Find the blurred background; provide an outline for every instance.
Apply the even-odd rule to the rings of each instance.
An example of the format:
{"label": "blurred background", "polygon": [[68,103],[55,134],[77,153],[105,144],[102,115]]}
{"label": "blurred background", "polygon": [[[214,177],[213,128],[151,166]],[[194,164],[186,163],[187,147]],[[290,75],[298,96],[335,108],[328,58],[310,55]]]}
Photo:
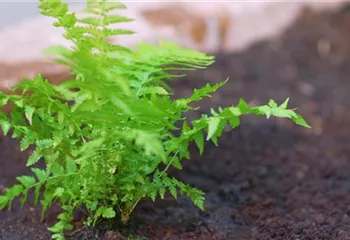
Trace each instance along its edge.
{"label": "blurred background", "polygon": [[[134,22],[119,26],[135,30],[137,35],[118,38],[110,40],[131,47],[142,41],[156,43],[160,40],[170,40],[184,46],[215,54],[224,53],[239,53],[257,43],[278,37],[290,26],[296,21],[302,12],[308,9],[314,12],[333,11],[342,8],[346,1],[237,1],[214,2],[206,1],[124,1],[128,8],[123,14],[133,18]],[[30,0],[14,1],[0,0],[0,89],[6,89],[12,86],[22,77],[32,77],[39,71],[49,75],[57,75],[65,71],[62,67],[49,63],[41,51],[52,45],[68,45],[69,43],[62,38],[62,30],[52,27],[53,20],[40,15],[37,6],[37,1]],[[70,1],[72,10],[78,11],[78,15],[83,16],[79,12],[85,1]]]}
{"label": "blurred background", "polygon": [[[127,45],[133,45],[141,40],[152,42],[156,42],[160,39],[172,40],[184,46],[190,47],[209,52],[226,51],[238,51],[242,50],[258,41],[274,37],[279,34],[295,20],[303,9],[309,8],[314,11],[331,10],[341,7],[347,1],[222,1],[208,2],[194,1],[142,1],[124,1],[128,8],[123,14],[133,17],[136,21],[126,26],[138,31],[138,36],[124,39],[125,37],[115,40]],[[67,44],[61,36],[61,31],[52,27],[51,19],[41,16],[37,8],[37,1],[30,0],[12,1],[0,0],[0,57],[2,61],[12,62],[42,59],[41,51],[51,44]],[[84,1],[65,0],[71,4],[72,10],[79,11],[84,5]]]}

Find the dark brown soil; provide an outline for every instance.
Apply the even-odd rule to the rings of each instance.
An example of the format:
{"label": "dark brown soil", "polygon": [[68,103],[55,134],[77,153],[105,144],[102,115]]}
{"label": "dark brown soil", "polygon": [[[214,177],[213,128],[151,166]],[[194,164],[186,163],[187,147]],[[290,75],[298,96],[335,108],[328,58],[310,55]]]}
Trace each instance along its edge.
{"label": "dark brown soil", "polygon": [[[200,240],[254,240],[283,240],[350,239],[350,30],[350,7],[334,14],[313,14],[306,12],[300,18],[284,35],[274,41],[262,42],[239,54],[218,54],[216,64],[207,71],[190,74],[187,79],[173,83],[178,96],[188,95],[193,87],[199,87],[207,81],[211,82],[231,77],[226,87],[203,105],[203,112],[208,110],[208,104],[215,106],[235,104],[240,96],[255,104],[261,104],[272,98],[281,101],[287,97],[291,97],[291,106],[299,108],[300,112],[314,128],[310,130],[302,129],[282,120],[265,120],[247,117],[240,129],[226,132],[221,139],[219,148],[214,147],[211,143],[207,143],[207,149],[202,158],[193,150],[193,159],[186,162],[183,172],[174,171],[173,174],[186,182],[204,190],[207,194],[205,212],[196,209],[187,198],[181,197],[176,201],[170,198],[156,203],[145,201],[139,205],[133,216],[130,229],[132,233],[154,240],[166,239],[171,240],[187,239]],[[45,227],[56,219],[54,208],[43,224],[39,222],[40,210],[27,204],[23,210],[16,208],[13,212],[0,212],[0,234],[4,240],[37,239],[50,239]],[[17,175],[24,172],[24,156],[13,140],[2,138],[0,142],[0,190],[12,183]],[[70,239],[124,239],[115,228],[109,231],[92,229],[83,229],[75,233]]]}

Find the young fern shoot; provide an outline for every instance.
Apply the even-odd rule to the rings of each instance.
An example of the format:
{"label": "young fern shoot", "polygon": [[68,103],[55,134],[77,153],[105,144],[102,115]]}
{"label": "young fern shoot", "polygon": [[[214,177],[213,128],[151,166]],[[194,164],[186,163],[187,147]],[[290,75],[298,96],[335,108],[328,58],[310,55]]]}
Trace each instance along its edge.
{"label": "young fern shoot", "polygon": [[[73,12],[69,12],[68,4],[57,0],[40,0],[41,14],[56,19],[54,26],[65,29],[64,37],[72,43],[72,47],[53,47],[48,52],[57,55],[56,61],[69,67],[75,77],[67,80],[58,85],[51,84],[39,74],[32,80],[24,79],[12,89],[11,94],[0,93],[0,106],[12,105],[11,113],[0,112],[0,125],[4,134],[20,140],[21,151],[33,146],[34,150],[28,159],[27,166],[32,169],[33,175],[17,177],[18,183],[7,188],[5,194],[0,196],[0,209],[11,208],[11,201],[20,196],[24,205],[29,191],[34,190],[35,203],[40,203],[42,207],[42,217],[53,202],[59,203],[63,210],[54,226],[50,227],[53,239],[64,239],[64,232],[73,228],[71,223],[74,209],[84,205],[88,209],[89,216],[86,225],[95,225],[99,219],[119,217],[125,223],[141,198],[149,198],[155,200],[159,195],[162,199],[168,190],[175,199],[179,193],[187,195],[198,208],[204,209],[204,192],[167,175],[169,167],[182,168],[181,160],[190,158],[189,145],[193,142],[198,146],[199,152],[203,153],[205,140],[213,141],[216,145],[227,123],[234,129],[239,126],[241,116],[248,114],[287,118],[304,127],[309,127],[302,117],[293,110],[287,108],[288,99],[280,105],[271,100],[267,105],[251,107],[242,98],[237,105],[219,109],[190,122],[184,117],[184,113],[196,110],[189,105],[211,95],[226,83],[224,82],[213,85],[207,84],[202,89],[195,89],[190,97],[173,100],[165,82],[183,76],[170,73],[174,70],[193,70],[207,67],[214,62],[214,58],[203,53],[183,48],[168,42],[161,42],[156,46],[144,43],[133,49],[111,43],[107,40],[112,36],[119,36],[133,34],[132,30],[111,28],[112,24],[133,21],[127,17],[112,14],[112,11],[125,9],[124,4],[102,0],[89,0],[84,11],[90,16],[79,20]],[[37,161],[45,162],[45,168],[36,168]],[[174,135],[175,130],[180,130],[181,134]],[[180,122],[182,127],[176,128]]]}

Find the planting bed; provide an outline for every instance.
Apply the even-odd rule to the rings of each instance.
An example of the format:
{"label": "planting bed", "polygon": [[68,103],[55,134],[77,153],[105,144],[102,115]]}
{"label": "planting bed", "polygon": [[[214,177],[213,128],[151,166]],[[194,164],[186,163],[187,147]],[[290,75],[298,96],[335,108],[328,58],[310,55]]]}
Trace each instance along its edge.
{"label": "planting bed", "polygon": [[[70,239],[127,239],[121,236],[129,232],[154,240],[203,239],[218,240],[237,239],[242,240],[259,239],[263,240],[278,239],[285,240],[350,239],[350,30],[350,9],[345,8],[341,11],[333,14],[323,14],[317,15],[306,12],[299,19],[283,36],[273,41],[260,43],[239,54],[217,54],[217,63],[207,71],[188,74],[187,80],[180,80],[172,84],[178,96],[188,95],[191,89],[203,85],[205,81],[221,80],[230,75],[230,81],[211,100],[203,103],[203,112],[208,110],[209,104],[215,106],[236,103],[239,97],[243,97],[253,104],[262,104],[271,98],[281,101],[287,97],[291,98],[291,107],[299,106],[299,111],[312,126],[312,130],[306,130],[284,121],[245,118],[241,127],[235,131],[226,133],[221,139],[219,149],[209,143],[202,157],[198,156],[197,151],[193,150],[193,160],[185,162],[183,171],[173,171],[172,174],[201,189],[207,193],[205,213],[198,210],[185,198],[180,198],[176,201],[168,198],[155,204],[147,200],[140,204],[133,215],[129,229],[119,232],[107,229],[112,225],[104,224],[100,225],[101,230],[81,228],[82,214],[77,214],[75,224],[76,230]],[[59,209],[53,206],[43,224],[39,222],[40,214],[39,209],[28,204],[20,211],[18,201],[14,211],[0,213],[0,239],[8,240],[33,239],[50,239],[45,225],[53,222]],[[15,177],[24,172],[25,153],[20,153],[18,145],[15,141],[2,137],[0,141],[0,192],[8,185],[14,182]]]}

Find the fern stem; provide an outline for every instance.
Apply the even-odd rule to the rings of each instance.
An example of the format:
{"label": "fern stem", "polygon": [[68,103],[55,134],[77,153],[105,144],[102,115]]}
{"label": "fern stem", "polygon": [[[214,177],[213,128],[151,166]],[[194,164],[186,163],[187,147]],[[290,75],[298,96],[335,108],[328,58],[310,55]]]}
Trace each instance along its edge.
{"label": "fern stem", "polygon": [[176,151],[176,152],[170,161],[167,165],[165,169],[160,173],[159,177],[163,177],[161,176],[166,172],[167,172],[168,169],[171,165],[175,159],[175,158],[177,155],[179,151]]}
{"label": "fern stem", "polygon": [[[46,182],[49,180],[55,179],[61,177],[66,177],[79,174],[81,172],[74,172],[76,173],[72,173],[60,175],[47,178],[45,181]],[[43,183],[39,181],[39,182],[36,183],[28,188],[29,189],[31,189],[40,184],[41,184]]]}

